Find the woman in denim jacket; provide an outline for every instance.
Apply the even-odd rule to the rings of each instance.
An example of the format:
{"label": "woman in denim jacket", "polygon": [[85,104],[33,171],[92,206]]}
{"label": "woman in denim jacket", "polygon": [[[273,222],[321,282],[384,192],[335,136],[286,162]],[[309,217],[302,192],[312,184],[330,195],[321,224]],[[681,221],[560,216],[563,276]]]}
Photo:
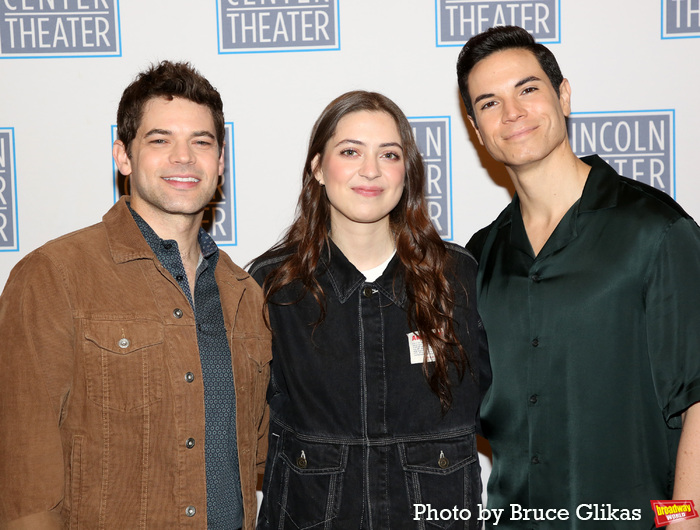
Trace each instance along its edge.
{"label": "woman in denim jacket", "polygon": [[268,393],[271,415],[269,447],[258,528],[331,529],[477,528],[481,485],[475,438],[480,400],[491,378],[485,341],[475,304],[475,260],[465,249],[443,242],[429,220],[424,192],[424,168],[409,122],[394,102],[377,93],[357,91],[342,95],[327,106],[313,127],[295,220],[280,243],[257,260],[250,271],[265,290],[273,341],[272,375]]}

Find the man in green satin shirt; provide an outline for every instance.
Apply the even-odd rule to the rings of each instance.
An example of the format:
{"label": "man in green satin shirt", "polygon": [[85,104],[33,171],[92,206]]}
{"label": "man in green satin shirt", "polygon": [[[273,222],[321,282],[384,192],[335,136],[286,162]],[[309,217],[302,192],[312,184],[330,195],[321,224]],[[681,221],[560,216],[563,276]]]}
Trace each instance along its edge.
{"label": "man in green satin shirt", "polygon": [[[569,145],[566,120],[570,112],[571,89],[551,52],[519,27],[499,27],[473,37],[462,50],[457,67],[460,90],[477,137],[492,157],[505,165],[517,194],[493,224],[473,236],[468,246],[479,260],[478,303],[489,340],[494,381],[481,409],[483,428],[493,448],[494,465],[488,485],[488,508],[502,510],[498,528],[654,528],[654,516],[649,500],[672,499],[692,500],[700,507],[700,346],[700,228],[676,203],[663,192],[620,176],[596,155],[578,159]],[[700,517],[682,522],[673,528],[700,528]]]}

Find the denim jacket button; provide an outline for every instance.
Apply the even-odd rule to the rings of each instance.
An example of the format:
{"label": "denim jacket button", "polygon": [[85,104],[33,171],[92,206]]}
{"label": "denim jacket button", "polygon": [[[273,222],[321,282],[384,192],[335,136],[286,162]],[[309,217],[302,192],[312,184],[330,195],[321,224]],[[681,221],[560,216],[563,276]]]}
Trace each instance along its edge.
{"label": "denim jacket button", "polygon": [[363,292],[364,297],[369,298],[371,297],[372,293],[372,288],[368,286],[366,287],[364,287]]}
{"label": "denim jacket button", "polygon": [[177,308],[173,310],[173,316],[178,319],[179,319],[183,316],[183,312],[181,309]]}
{"label": "denim jacket button", "polygon": [[308,464],[304,451],[302,451],[300,457],[297,458],[296,462],[298,467],[302,469],[306,468]]}
{"label": "denim jacket button", "polygon": [[449,460],[445,457],[443,452],[441,450],[440,456],[438,460],[438,466],[442,469],[446,469],[449,465]]}
{"label": "denim jacket button", "polygon": [[195,377],[193,373],[191,372],[187,372],[185,375],[185,381],[189,383],[191,383],[194,381]]}
{"label": "denim jacket button", "polygon": [[193,517],[196,513],[196,508],[193,506],[191,505],[187,507],[185,511],[187,517]]}
{"label": "denim jacket button", "polygon": [[186,440],[186,444],[185,444],[188,449],[192,449],[195,445],[195,439],[193,438],[189,438]]}

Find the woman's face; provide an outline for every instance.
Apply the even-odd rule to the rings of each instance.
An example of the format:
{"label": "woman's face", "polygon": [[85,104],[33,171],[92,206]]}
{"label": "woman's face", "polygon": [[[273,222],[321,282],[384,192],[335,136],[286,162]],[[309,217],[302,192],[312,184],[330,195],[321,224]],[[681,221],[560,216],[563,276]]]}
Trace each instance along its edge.
{"label": "woman's face", "polygon": [[331,231],[357,224],[389,223],[389,215],[401,198],[404,186],[405,170],[403,147],[400,134],[393,118],[385,112],[369,111],[358,111],[346,115],[339,121],[335,133],[326,144],[321,161],[315,160],[315,177],[326,189],[331,211]]}

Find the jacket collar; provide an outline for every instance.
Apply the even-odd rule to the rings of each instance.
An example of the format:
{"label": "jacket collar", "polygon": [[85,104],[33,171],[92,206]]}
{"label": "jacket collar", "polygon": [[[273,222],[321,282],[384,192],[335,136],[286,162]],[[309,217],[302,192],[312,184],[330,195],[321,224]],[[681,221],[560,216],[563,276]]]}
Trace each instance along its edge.
{"label": "jacket collar", "polygon": [[[114,262],[119,264],[141,259],[149,259],[159,263],[157,258],[143,236],[126,203],[130,201],[130,196],[124,195],[103,217],[103,222],[107,233],[107,237],[111,255]],[[231,271],[237,280],[245,279],[250,275],[242,269],[234,265],[232,261],[221,251],[219,257],[226,256],[222,259],[226,262],[227,267],[216,267],[216,275],[228,274],[224,271]]]}
{"label": "jacket collar", "polygon": [[367,283],[364,276],[345,256],[332,240],[330,240],[330,256],[326,253],[322,254],[317,270],[318,281],[325,283],[324,278],[330,284],[340,303],[345,303],[355,291],[365,284],[380,291],[395,304],[401,307],[406,307],[407,301],[403,271],[399,268],[399,256],[395,254],[380,277],[375,282]]}
{"label": "jacket collar", "polygon": [[127,205],[131,197],[124,195],[103,217],[103,222],[106,229],[111,254],[115,263],[123,263],[139,259],[145,259],[158,260],[140,231]]}

